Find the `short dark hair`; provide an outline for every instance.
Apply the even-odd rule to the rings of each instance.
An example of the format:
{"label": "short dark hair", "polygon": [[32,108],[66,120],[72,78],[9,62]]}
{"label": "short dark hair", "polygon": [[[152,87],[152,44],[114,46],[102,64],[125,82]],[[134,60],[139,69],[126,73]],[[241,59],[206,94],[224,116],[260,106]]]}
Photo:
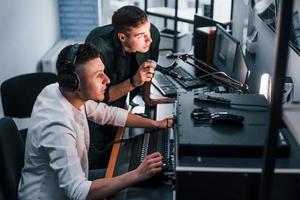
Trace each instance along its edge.
{"label": "short dark hair", "polygon": [[[93,44],[89,43],[85,43],[87,44],[80,44],[77,52],[77,56],[76,58],[75,65],[85,64],[87,62],[93,59],[100,57],[100,55],[96,48]],[[67,63],[67,57],[70,50],[73,45],[69,45],[62,49],[58,56],[56,64],[57,73],[59,73],[65,70],[68,70],[68,67],[70,67]]]}
{"label": "short dark hair", "polygon": [[131,28],[134,28],[139,26],[140,25],[145,23],[148,19],[146,12],[139,8],[135,6],[123,6],[114,13],[112,17],[112,24],[114,28],[114,29],[117,33],[121,33],[120,32],[125,34],[131,30]]}

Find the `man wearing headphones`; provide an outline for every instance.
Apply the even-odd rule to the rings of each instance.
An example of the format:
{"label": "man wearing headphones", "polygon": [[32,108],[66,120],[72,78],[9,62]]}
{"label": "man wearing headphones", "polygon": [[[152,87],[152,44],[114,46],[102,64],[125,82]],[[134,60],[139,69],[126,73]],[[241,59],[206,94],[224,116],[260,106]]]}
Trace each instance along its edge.
{"label": "man wearing headphones", "polygon": [[[101,59],[105,66],[105,72],[111,81],[108,85],[105,94],[104,102],[114,106],[124,108],[128,92],[131,101],[142,89],[142,96],[147,106],[154,106],[158,103],[170,103],[174,101],[168,98],[154,99],[150,98],[150,90],[151,82],[158,58],[159,50],[160,34],[156,27],[150,23],[145,12],[139,8],[134,6],[124,6],[115,12],[112,18],[112,24],[105,26],[96,28],[90,32],[86,39],[86,43],[90,43],[94,44],[100,53]],[[90,166],[93,168],[101,168],[107,165],[109,159],[110,151],[104,144],[112,141],[116,130],[110,126],[99,126],[90,122],[89,124],[91,131],[91,148],[89,152]],[[104,158],[100,162],[96,159],[100,157]],[[112,133],[107,136],[106,132]],[[102,151],[107,148],[106,152]]]}
{"label": "man wearing headphones", "polygon": [[30,126],[29,126],[26,144],[24,167],[22,171],[22,176],[19,185],[19,199],[103,199],[130,185],[149,178],[162,169],[162,156],[157,152],[146,157],[139,166],[134,170],[114,178],[106,179],[88,180],[88,162],[87,153],[89,146],[89,131],[87,118],[95,122],[103,124],[109,124],[121,127],[127,126],[132,127],[165,128],[169,126],[173,123],[172,119],[168,119],[157,121],[140,117],[130,113],[123,109],[115,107],[111,107],[103,103],[96,103],[103,100],[106,86],[110,81],[104,72],[104,66],[95,47],[90,44],[80,45],[76,44],[64,48],[60,53],[57,60],[58,82],[45,87],[36,100],[32,113]]}

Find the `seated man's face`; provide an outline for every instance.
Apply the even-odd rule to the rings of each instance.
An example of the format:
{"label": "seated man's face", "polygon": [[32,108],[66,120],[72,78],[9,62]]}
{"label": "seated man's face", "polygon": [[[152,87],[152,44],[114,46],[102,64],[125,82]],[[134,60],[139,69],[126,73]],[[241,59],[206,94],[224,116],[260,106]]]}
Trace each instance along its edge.
{"label": "seated man's face", "polygon": [[101,101],[104,99],[104,94],[106,87],[106,86],[110,81],[109,79],[104,72],[104,65],[101,60],[100,58],[96,58],[87,62],[84,66],[80,67],[79,71],[80,81],[80,90],[82,98],[82,99],[86,100],[90,100]]}
{"label": "seated man's face", "polygon": [[119,36],[119,38],[122,44],[123,48],[126,52],[139,52],[144,53],[148,51],[152,40],[150,32],[150,27],[151,25],[149,21],[148,21],[143,24],[137,27],[133,28],[131,28],[131,31],[125,34],[122,34],[122,36]]}

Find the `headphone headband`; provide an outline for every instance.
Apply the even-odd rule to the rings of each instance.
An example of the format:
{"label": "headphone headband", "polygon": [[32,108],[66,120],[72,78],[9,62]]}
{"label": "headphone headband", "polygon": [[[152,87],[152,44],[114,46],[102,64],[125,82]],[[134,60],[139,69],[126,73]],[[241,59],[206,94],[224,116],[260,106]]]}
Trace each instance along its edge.
{"label": "headphone headband", "polygon": [[63,88],[66,91],[72,92],[77,90],[79,87],[80,80],[76,72],[75,71],[75,65],[78,54],[78,49],[79,51],[80,44],[76,43],[77,44],[72,45],[67,55],[65,64],[67,68],[59,73],[58,74],[58,80],[59,86]]}
{"label": "headphone headband", "polygon": [[78,52],[80,44],[77,43],[73,45],[72,46],[69,51],[66,59],[66,63],[64,64],[69,65],[73,65],[71,66],[75,67],[76,60],[78,55]]}

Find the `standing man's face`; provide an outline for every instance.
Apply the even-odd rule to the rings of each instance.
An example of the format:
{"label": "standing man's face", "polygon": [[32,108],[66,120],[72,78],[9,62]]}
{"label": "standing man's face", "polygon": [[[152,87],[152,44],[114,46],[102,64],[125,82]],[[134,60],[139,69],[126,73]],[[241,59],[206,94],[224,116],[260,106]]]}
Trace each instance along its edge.
{"label": "standing man's face", "polygon": [[135,52],[139,52],[144,53],[148,51],[152,40],[150,32],[150,27],[151,25],[149,21],[144,22],[146,23],[140,25],[140,26],[133,28],[131,28],[131,31],[125,34],[123,33],[118,33],[118,36],[120,40],[124,50],[127,52],[131,52],[131,53]]}
{"label": "standing man's face", "polygon": [[79,69],[80,83],[80,93],[81,98],[85,100],[89,100],[102,101],[104,98],[104,94],[106,87],[107,83],[108,85],[110,81],[109,79],[104,72],[104,65],[101,60],[100,58],[96,58],[89,61],[83,66]]}

